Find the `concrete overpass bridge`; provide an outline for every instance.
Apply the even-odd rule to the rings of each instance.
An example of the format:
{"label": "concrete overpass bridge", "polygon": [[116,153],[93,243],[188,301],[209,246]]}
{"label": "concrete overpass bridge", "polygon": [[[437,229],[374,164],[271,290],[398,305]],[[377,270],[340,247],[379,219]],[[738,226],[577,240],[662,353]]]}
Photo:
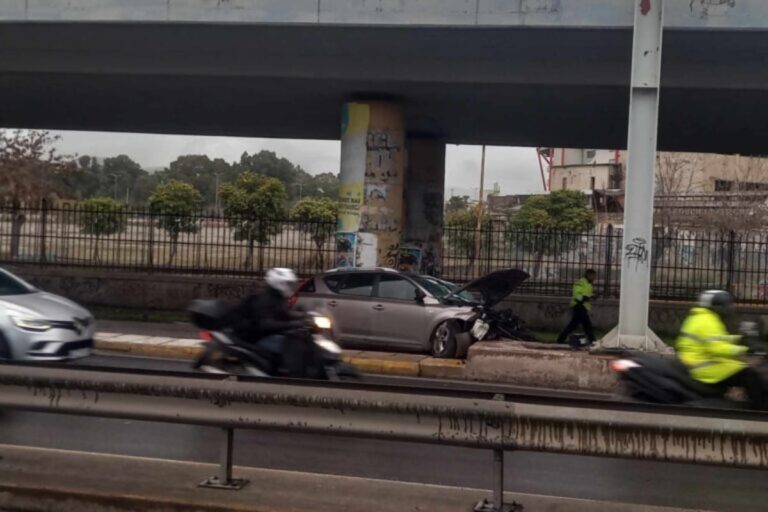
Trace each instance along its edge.
{"label": "concrete overpass bridge", "polygon": [[342,212],[339,219],[340,265],[373,265],[396,259],[404,244],[419,254],[417,260],[435,259],[441,236],[445,142],[576,147],[629,147],[625,235],[627,252],[622,273],[621,334],[634,346],[648,343],[645,329],[650,268],[647,257],[651,236],[655,149],[764,154],[768,129],[768,4],[763,0],[589,0],[133,0],[6,0],[0,7],[0,126],[328,139],[342,139]]}
{"label": "concrete overpass bridge", "polygon": [[[409,132],[438,135],[448,142],[571,147],[625,147],[634,0],[131,0],[6,0],[0,7],[0,122],[4,126],[302,138],[338,139],[341,104],[352,98],[387,98],[402,103]],[[667,5],[660,113],[659,148],[669,150],[763,153],[767,137],[768,97],[768,4],[760,0],[674,0]]]}

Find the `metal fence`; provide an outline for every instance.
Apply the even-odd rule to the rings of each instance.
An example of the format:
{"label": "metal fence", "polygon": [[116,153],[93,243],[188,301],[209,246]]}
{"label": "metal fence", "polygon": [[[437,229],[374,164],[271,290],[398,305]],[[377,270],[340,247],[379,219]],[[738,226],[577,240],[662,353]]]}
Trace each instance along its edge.
{"label": "metal fence", "polygon": [[[305,276],[336,266],[335,227],[334,222],[306,222],[296,219],[272,220],[205,213],[184,216],[141,210],[94,211],[77,208],[26,208],[0,207],[0,263],[24,263],[131,270],[241,276],[260,275],[271,266],[288,266]],[[598,271],[598,293],[603,297],[618,297],[622,258],[625,254],[621,230],[608,226],[584,234],[515,230],[507,222],[486,222],[482,229],[453,225],[445,226],[439,275],[448,280],[464,282],[493,270],[514,267],[528,271],[532,277],[520,288],[522,293],[549,295],[568,295],[573,282],[589,267]],[[706,232],[676,229],[659,232],[647,247],[638,248],[651,263],[652,273],[651,296],[657,299],[689,299],[705,288],[722,288],[731,290],[741,302],[768,303],[768,233]]]}

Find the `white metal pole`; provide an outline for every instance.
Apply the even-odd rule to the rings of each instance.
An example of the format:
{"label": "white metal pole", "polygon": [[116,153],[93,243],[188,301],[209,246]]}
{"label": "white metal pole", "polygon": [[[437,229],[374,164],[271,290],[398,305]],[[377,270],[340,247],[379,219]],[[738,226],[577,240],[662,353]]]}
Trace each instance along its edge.
{"label": "white metal pole", "polygon": [[648,326],[654,187],[662,45],[664,0],[644,0],[635,3],[630,105],[629,114],[627,175],[626,179],[624,229],[619,322],[617,344],[619,348],[649,349]]}

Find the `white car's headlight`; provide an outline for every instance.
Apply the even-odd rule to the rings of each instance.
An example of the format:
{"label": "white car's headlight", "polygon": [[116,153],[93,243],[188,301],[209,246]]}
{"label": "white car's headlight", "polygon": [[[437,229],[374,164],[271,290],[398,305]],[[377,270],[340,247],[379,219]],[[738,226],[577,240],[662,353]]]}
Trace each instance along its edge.
{"label": "white car's headlight", "polygon": [[330,318],[329,317],[321,316],[315,316],[314,319],[315,326],[321,329],[331,329],[332,323]]}
{"label": "white car's headlight", "polygon": [[42,332],[51,329],[51,326],[49,322],[45,320],[23,317],[15,316],[11,316],[10,318],[16,326],[22,329],[32,331]]}

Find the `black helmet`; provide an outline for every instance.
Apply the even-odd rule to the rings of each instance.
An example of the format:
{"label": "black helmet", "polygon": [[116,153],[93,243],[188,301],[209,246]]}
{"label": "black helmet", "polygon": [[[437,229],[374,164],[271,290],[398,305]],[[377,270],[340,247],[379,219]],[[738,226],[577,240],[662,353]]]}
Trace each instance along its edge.
{"label": "black helmet", "polygon": [[732,312],[734,303],[734,298],[732,294],[723,290],[709,290],[701,293],[699,297],[698,304],[700,307],[712,310],[722,316],[726,316]]}

